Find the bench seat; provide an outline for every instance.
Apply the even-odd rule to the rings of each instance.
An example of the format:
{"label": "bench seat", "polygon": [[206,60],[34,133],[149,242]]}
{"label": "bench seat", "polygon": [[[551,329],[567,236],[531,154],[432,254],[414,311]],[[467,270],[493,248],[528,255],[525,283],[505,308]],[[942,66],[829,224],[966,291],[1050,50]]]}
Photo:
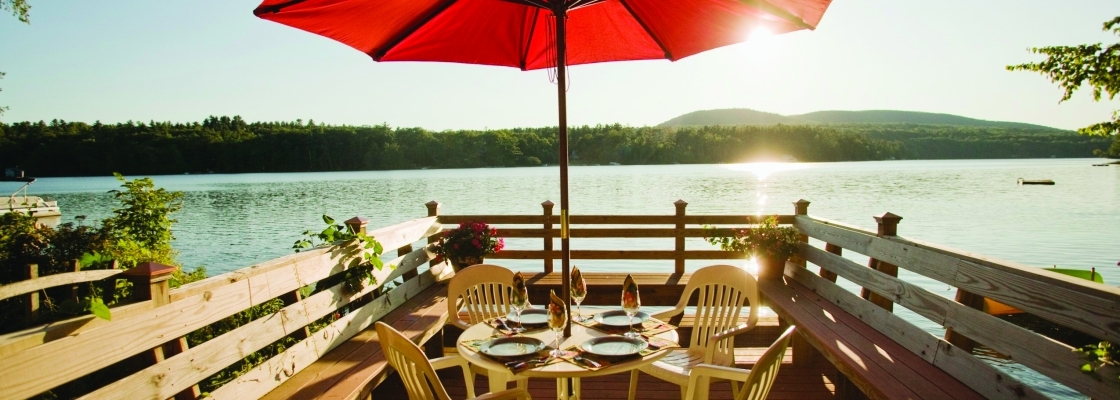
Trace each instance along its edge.
{"label": "bench seat", "polygon": [[[760,290],[765,300],[779,316],[798,326],[800,336],[836,367],[856,387],[870,399],[983,399],[983,396],[936,366],[931,364],[836,305],[817,295],[801,284],[788,278],[760,282]],[[795,348],[795,361],[797,352],[805,350]],[[842,397],[838,382],[838,397]]]}
{"label": "bench seat", "polygon": [[[370,326],[334,349],[289,379],[262,398],[270,400],[287,399],[333,399],[344,400],[368,398],[374,387],[381,383],[392,369],[382,351],[376,331]],[[379,320],[394,327],[416,343],[421,344],[438,335],[447,319],[447,282],[436,282]]]}

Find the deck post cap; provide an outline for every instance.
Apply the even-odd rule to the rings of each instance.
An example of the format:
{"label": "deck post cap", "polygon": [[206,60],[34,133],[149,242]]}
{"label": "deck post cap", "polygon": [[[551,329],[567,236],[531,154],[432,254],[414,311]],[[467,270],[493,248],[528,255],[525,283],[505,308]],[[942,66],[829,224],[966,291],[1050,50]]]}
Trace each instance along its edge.
{"label": "deck post cap", "polygon": [[135,278],[148,277],[150,282],[159,282],[165,280],[170,279],[171,275],[178,267],[152,262],[146,262],[127,270],[121,273],[122,276]]}
{"label": "deck post cap", "polygon": [[428,216],[434,216],[438,215],[438,210],[440,203],[434,200],[427,202],[425,205],[428,211]]}
{"label": "deck post cap", "polygon": [[545,201],[541,203],[542,206],[547,207],[552,207],[556,204],[549,200],[545,200]]}
{"label": "deck post cap", "polygon": [[682,199],[680,199],[676,201],[675,200],[674,204],[679,207],[688,205],[688,202],[687,202]]}
{"label": "deck post cap", "polygon": [[878,225],[878,235],[897,236],[897,226],[902,217],[892,213],[887,212],[882,215],[873,217]]}
{"label": "deck post cap", "polygon": [[795,215],[807,215],[807,211],[809,204],[810,206],[810,201],[804,199],[800,199],[793,203],[795,207]]}

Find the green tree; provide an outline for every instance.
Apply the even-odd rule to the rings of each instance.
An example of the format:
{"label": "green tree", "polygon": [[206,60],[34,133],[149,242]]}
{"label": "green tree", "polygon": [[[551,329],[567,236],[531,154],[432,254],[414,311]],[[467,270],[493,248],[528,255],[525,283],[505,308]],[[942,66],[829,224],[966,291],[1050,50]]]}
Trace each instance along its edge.
{"label": "green tree", "polygon": [[31,6],[26,0],[0,0],[0,10],[11,12],[18,20],[24,23],[29,23],[29,14]]}
{"label": "green tree", "polygon": [[162,188],[156,189],[151,178],[139,178],[128,182],[121,174],[114,174],[122,183],[123,190],[114,190],[110,191],[121,203],[121,207],[114,209],[113,216],[102,221],[103,229],[111,235],[110,254],[128,267],[140,262],[152,261],[170,265],[178,265],[175,259],[176,253],[171,246],[172,237],[171,226],[178,221],[170,218],[170,214],[179,211],[182,206],[182,192],[170,192]]}
{"label": "green tree", "polygon": [[[1091,87],[1094,100],[1099,102],[1106,93],[1109,100],[1113,100],[1120,91],[1120,42],[1106,46],[1098,43],[1073,46],[1054,46],[1029,49],[1032,53],[1045,55],[1046,59],[1040,62],[1006,66],[1009,71],[1028,71],[1037,72],[1046,76],[1065,90],[1062,102],[1070,99],[1073,93],[1083,85]],[[1120,109],[1113,112],[1112,120],[1095,124],[1079,129],[1080,133],[1086,135],[1107,136],[1111,135],[1115,137],[1113,144],[1106,155],[1120,158]],[[1120,35],[1120,16],[1104,23],[1102,30]]]}

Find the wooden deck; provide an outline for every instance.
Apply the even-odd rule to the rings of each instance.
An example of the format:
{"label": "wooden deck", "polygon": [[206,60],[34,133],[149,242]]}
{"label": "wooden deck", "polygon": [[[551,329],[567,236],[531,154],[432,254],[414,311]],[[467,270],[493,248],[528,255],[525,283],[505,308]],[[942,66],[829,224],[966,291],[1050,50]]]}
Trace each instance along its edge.
{"label": "wooden deck", "polygon": [[[791,365],[792,351],[788,351],[776,381],[768,399],[792,399],[815,400],[822,399],[835,399],[836,368],[824,360],[805,367]],[[582,398],[588,400],[599,400],[627,399],[629,380],[629,373],[584,379],[582,383]],[[678,386],[641,374],[637,399],[680,399],[680,393]],[[372,399],[407,399],[407,394],[395,372],[372,392]],[[453,399],[462,399],[466,397],[465,384],[461,371],[455,369],[439,372],[442,381]],[[534,399],[554,399],[556,395],[555,381],[548,379],[530,379],[529,388]],[[761,348],[736,349],[738,368],[750,368],[765,349]],[[716,382],[711,389],[711,400],[732,399],[729,382]],[[475,385],[476,394],[486,393],[488,389],[487,377],[477,376]]]}

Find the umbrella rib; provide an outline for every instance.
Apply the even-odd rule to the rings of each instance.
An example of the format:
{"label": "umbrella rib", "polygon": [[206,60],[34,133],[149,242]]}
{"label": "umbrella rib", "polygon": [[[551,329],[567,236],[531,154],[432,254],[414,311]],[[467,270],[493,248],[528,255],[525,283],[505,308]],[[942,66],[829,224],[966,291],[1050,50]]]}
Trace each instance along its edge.
{"label": "umbrella rib", "polygon": [[520,68],[522,71],[526,70],[527,64],[527,56],[529,51],[531,47],[532,39],[534,35],[537,22],[539,18],[540,13],[540,9],[533,9],[533,20],[530,26],[529,33],[527,38],[524,43],[525,47],[520,58]]}
{"label": "umbrella rib", "polygon": [[665,57],[670,60],[674,60],[671,53],[657,36],[653,34],[653,33],[641,18],[639,18],[629,5],[626,0],[618,0],[628,12],[650,37],[661,49],[664,53]]}
{"label": "umbrella rib", "polygon": [[455,0],[446,0],[439,4],[425,15],[413,22],[405,29],[403,29],[380,49],[375,49],[368,53],[374,60],[380,62],[383,57],[391,50],[437,16],[441,14],[457,1]]}
{"label": "umbrella rib", "polygon": [[811,26],[799,17],[790,13],[786,10],[772,4],[765,0],[738,0],[744,4],[756,8],[782,19],[804,29],[815,30],[815,26]]}

